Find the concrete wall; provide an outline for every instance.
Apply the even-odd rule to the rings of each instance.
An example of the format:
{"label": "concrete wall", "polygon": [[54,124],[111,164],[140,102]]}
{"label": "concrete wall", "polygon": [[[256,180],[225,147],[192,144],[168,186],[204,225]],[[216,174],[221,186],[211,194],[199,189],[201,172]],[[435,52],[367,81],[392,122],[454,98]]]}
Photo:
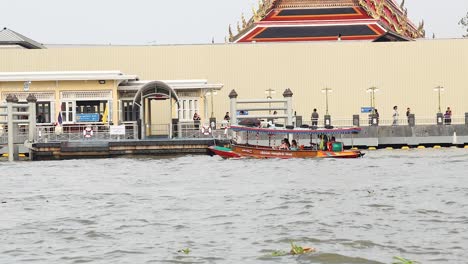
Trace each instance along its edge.
{"label": "concrete wall", "polygon": [[391,118],[393,104],[400,106],[400,115],[404,115],[405,108],[410,106],[417,117],[434,117],[437,107],[437,93],[432,89],[440,84],[446,88],[442,96],[442,107],[451,106],[454,115],[462,115],[468,111],[468,39],[457,39],[453,40],[423,40],[411,42],[385,43],[353,42],[242,44],[159,46],[139,46],[117,47],[109,46],[85,48],[67,48],[40,50],[0,50],[0,71],[24,71],[119,70],[125,73],[139,75],[141,79],[207,79],[212,83],[224,83],[225,87],[215,98],[215,116],[220,120],[229,109],[228,93],[235,88],[241,98],[266,98],[265,90],[271,88],[277,91],[273,98],[280,98],[285,88],[291,88],[293,93],[294,111],[308,119],[313,108],[317,107],[322,117],[325,111],[325,96],[320,90],[326,86],[335,89],[330,96],[330,113],[334,119],[349,118],[360,111],[360,106],[370,106],[370,101],[366,89],[371,86],[376,86],[381,89],[376,95],[376,102],[382,119]]}

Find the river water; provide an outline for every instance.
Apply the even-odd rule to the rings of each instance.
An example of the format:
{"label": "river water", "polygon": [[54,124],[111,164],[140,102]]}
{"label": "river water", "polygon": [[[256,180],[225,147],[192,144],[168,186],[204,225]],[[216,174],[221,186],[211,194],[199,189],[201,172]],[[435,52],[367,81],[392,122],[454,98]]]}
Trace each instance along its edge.
{"label": "river water", "polygon": [[[191,156],[156,159],[149,157],[59,161],[0,163],[0,263],[272,263],[391,263],[394,256],[400,256],[423,263],[468,263],[468,149],[428,149],[424,150],[385,150],[369,152],[364,158],[351,160],[223,160],[219,157]],[[317,253],[298,256],[271,256],[274,250],[290,251],[290,241],[299,245],[317,248]],[[190,248],[189,255],[177,251]]]}

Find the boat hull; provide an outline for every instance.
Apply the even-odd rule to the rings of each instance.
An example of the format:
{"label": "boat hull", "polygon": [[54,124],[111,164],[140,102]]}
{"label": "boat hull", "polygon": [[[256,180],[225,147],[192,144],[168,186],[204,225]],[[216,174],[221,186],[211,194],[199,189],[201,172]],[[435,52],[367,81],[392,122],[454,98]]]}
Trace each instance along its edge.
{"label": "boat hull", "polygon": [[227,148],[222,148],[214,146],[209,148],[213,153],[220,156],[224,158],[278,158],[282,159],[299,158],[358,158],[363,156],[364,154],[357,150],[348,150],[337,152],[332,151],[312,150],[299,150],[295,151],[287,150],[279,150],[271,148],[265,147],[255,146],[233,145],[231,149]]}

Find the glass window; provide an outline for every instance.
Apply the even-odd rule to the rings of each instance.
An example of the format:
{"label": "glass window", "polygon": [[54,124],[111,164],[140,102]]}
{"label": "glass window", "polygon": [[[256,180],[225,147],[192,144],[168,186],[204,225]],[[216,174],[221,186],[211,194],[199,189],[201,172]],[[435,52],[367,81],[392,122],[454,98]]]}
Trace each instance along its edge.
{"label": "glass window", "polygon": [[181,98],[179,102],[179,107],[178,111],[179,115],[179,119],[182,121],[189,121],[193,120],[193,116],[196,112],[200,114],[199,111],[199,102],[197,99],[193,98]]}
{"label": "glass window", "polygon": [[134,119],[133,112],[134,108],[133,101],[129,100],[125,100],[123,101],[122,102],[123,120],[124,122],[135,121],[139,116],[139,107],[136,106],[135,111],[136,111],[135,116],[135,118]]}
{"label": "glass window", "polygon": [[36,112],[37,118],[36,116],[36,121],[38,124],[45,123],[51,123],[50,102],[37,102],[36,105]]}

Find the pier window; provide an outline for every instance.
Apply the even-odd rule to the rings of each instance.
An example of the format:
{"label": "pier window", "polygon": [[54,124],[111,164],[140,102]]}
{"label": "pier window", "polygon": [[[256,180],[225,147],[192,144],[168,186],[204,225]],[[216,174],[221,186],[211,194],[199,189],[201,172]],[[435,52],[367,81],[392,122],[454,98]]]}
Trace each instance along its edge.
{"label": "pier window", "polygon": [[75,102],[71,101],[64,101],[66,102],[62,102],[61,107],[62,122],[65,123],[70,123],[74,121],[74,110],[73,112]]}
{"label": "pier window", "polygon": [[[122,103],[122,109],[123,119],[122,121],[126,122],[135,121],[139,116],[139,109],[140,108],[134,106],[133,102],[133,100],[123,100]],[[135,112],[136,110],[135,116],[133,116],[133,112],[134,108],[135,107]]]}
{"label": "pier window", "polygon": [[45,123],[50,123],[51,118],[51,114],[50,110],[51,110],[50,102],[37,102],[36,105],[36,112],[37,118],[36,116],[36,121],[38,124]]}
{"label": "pier window", "polygon": [[184,121],[192,121],[193,117],[195,113],[199,113],[199,102],[198,98],[183,98],[179,100],[179,107],[178,112],[179,120]]}
{"label": "pier window", "polygon": [[77,101],[76,104],[76,121],[79,122],[102,122],[102,118],[105,113],[105,110],[107,106],[107,101]]}

